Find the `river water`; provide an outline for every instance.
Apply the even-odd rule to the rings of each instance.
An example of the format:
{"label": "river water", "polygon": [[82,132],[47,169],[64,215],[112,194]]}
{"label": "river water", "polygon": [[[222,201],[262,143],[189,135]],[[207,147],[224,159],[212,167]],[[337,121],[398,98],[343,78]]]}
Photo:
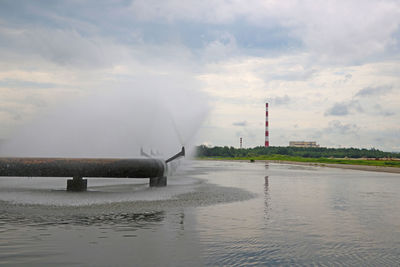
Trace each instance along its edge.
{"label": "river water", "polygon": [[235,266],[262,265],[327,265],[400,266],[400,174],[394,174],[307,166],[240,162],[185,161],[177,173],[168,177],[168,186],[164,188],[149,188],[147,179],[89,179],[89,191],[82,193],[65,192],[66,180],[56,178],[0,178],[0,265],[81,266],[209,266],[231,265]]}

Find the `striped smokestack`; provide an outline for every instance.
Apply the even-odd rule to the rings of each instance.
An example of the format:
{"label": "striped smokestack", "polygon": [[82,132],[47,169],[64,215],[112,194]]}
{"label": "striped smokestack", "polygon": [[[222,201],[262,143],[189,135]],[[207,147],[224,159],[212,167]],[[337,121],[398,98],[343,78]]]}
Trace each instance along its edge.
{"label": "striped smokestack", "polygon": [[266,103],[266,115],[265,130],[265,147],[269,147],[269,137],[268,122],[268,103]]}

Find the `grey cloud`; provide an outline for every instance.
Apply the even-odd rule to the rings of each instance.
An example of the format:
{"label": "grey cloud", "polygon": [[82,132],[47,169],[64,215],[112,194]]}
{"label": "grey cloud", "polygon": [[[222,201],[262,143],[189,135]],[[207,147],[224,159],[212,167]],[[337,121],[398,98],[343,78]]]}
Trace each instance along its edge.
{"label": "grey cloud", "polygon": [[376,87],[366,87],[362,89],[355,94],[355,97],[365,97],[377,95],[382,95],[387,93],[391,91],[393,87],[391,86],[380,86]]}
{"label": "grey cloud", "polygon": [[291,100],[291,98],[287,95],[285,95],[281,97],[277,96],[279,97],[272,97],[270,100],[271,103],[277,106],[282,105],[288,104]]}
{"label": "grey cloud", "polygon": [[312,69],[308,69],[310,70],[306,70],[286,71],[280,71],[280,72],[276,74],[272,74],[272,75],[267,77],[266,80],[268,81],[272,79],[273,80],[293,81],[303,81],[307,80],[312,77],[313,74],[316,73],[316,70]]}
{"label": "grey cloud", "polygon": [[0,87],[15,88],[21,88],[19,89],[26,88],[42,88],[40,89],[49,88],[53,88],[57,86],[56,84],[51,83],[47,83],[28,81],[12,79],[3,79],[5,80],[0,80]]}
{"label": "grey cloud", "polygon": [[238,121],[240,122],[235,122],[231,124],[234,126],[244,126],[242,127],[247,126],[247,121]]}
{"label": "grey cloud", "polygon": [[315,140],[319,140],[323,135],[323,132],[321,130],[317,130],[311,133],[310,134],[311,138]]}
{"label": "grey cloud", "polygon": [[340,103],[336,103],[330,108],[325,112],[325,116],[345,116],[349,114],[350,113],[349,108],[349,103],[342,102]]}
{"label": "grey cloud", "polygon": [[[211,28],[225,29],[235,35],[236,39],[247,40],[243,47],[255,46],[261,50],[273,49],[287,45],[290,50],[294,48],[305,48],[313,53],[317,61],[335,61],[368,60],[368,56],[382,53],[389,45],[398,41],[399,37],[396,33],[399,25],[398,4],[381,1],[368,1],[362,5],[355,1],[337,1],[326,10],[324,3],[291,1],[290,5],[281,1],[270,5],[261,0],[250,1],[250,4],[245,1],[215,1],[211,0],[201,1],[151,0],[113,1],[112,6],[105,0],[92,1],[23,1],[10,1],[6,4],[0,4],[0,17],[27,24],[46,25],[53,27],[73,28],[82,33],[103,33],[128,44],[137,39],[131,35],[132,31],[145,32],[145,39],[166,40],[186,40],[194,46],[203,42],[197,36],[207,36]],[[296,74],[276,78],[280,79],[300,79]],[[363,14],[370,14],[372,23],[364,18]],[[234,32],[245,24],[244,31]],[[344,14],[343,10],[347,10],[351,16]]]}
{"label": "grey cloud", "polygon": [[33,94],[25,97],[25,101],[26,103],[34,106],[39,108],[46,107],[47,105],[46,101],[43,100],[40,96],[40,95]]}
{"label": "grey cloud", "polygon": [[8,114],[12,119],[17,121],[22,119],[22,117],[21,112],[11,107],[0,106],[0,112],[2,112]]}
{"label": "grey cloud", "polygon": [[[255,143],[257,139],[257,135],[253,131],[246,128],[244,128],[244,129],[235,133],[237,138],[238,138],[242,138],[243,144],[244,148],[245,147],[252,143]],[[239,139],[238,139],[238,143],[239,143]]]}
{"label": "grey cloud", "polygon": [[[25,61],[31,58],[36,59],[40,57],[44,59],[60,65],[70,65],[82,67],[104,67],[109,66],[116,62],[126,57],[127,52],[124,46],[114,43],[104,38],[92,36],[83,35],[74,30],[61,29],[41,28],[25,26],[14,27],[8,26],[8,28],[2,30],[0,36],[0,44],[3,50],[7,54],[23,57]],[[12,84],[13,80],[8,82]]]}
{"label": "grey cloud", "polygon": [[395,115],[395,113],[391,111],[384,110],[380,104],[376,104],[374,107],[375,112],[376,110],[377,115],[381,115],[382,116],[387,117]]}
{"label": "grey cloud", "polygon": [[342,86],[344,84],[348,82],[352,79],[352,75],[348,73],[340,71],[339,72],[335,72],[334,74],[340,76],[340,79],[337,80],[333,83],[338,86]]}
{"label": "grey cloud", "polygon": [[352,101],[339,102],[335,103],[332,107],[327,110],[324,115],[327,116],[346,116],[350,114],[354,111],[360,112],[364,112],[364,111],[359,101],[355,100],[350,100]]}
{"label": "grey cloud", "polygon": [[0,113],[4,113],[14,120],[18,121],[24,119],[27,115],[31,115],[32,110],[36,110],[42,108],[46,108],[48,105],[43,96],[35,93],[27,95],[23,98],[16,100],[0,102]]}
{"label": "grey cloud", "polygon": [[362,102],[361,102],[357,100],[350,100],[352,101],[343,102],[339,102],[335,103],[332,107],[327,110],[324,115],[327,116],[345,116],[350,115],[350,114],[355,112],[362,113],[366,113],[370,114],[383,116],[386,117],[395,115],[395,113],[391,111],[385,110],[381,105],[377,104],[364,110],[362,106]]}
{"label": "grey cloud", "polygon": [[386,117],[393,116],[396,114],[394,112],[388,111],[384,111],[381,113],[379,114]]}
{"label": "grey cloud", "polygon": [[343,84],[341,83],[346,83],[352,79],[352,75],[350,74],[346,74],[343,78],[343,79],[335,83]]}
{"label": "grey cloud", "polygon": [[[228,24],[240,20],[255,25],[261,25],[265,27],[271,27],[271,25],[286,25],[290,31],[289,35],[298,39],[306,49],[312,52],[316,61],[345,63],[369,60],[373,55],[379,55],[394,42],[399,38],[394,34],[398,29],[400,20],[398,14],[400,6],[396,1],[364,1],[362,5],[357,1],[334,1],[327,10],[325,2],[316,3],[312,1],[291,1],[289,5],[284,1],[279,1],[273,4],[266,4],[261,0],[251,1],[251,5],[244,1],[198,1],[194,4],[190,1],[184,1],[168,0],[164,1],[148,0],[135,0],[131,7],[136,17],[146,21],[151,20],[163,20],[169,23],[179,21],[199,22],[214,25]],[[364,14],[370,14],[370,20],[365,20]]]}
{"label": "grey cloud", "polygon": [[329,125],[325,130],[326,133],[330,133],[349,134],[355,134],[358,132],[359,128],[356,124],[342,124],[339,120],[329,121]]}
{"label": "grey cloud", "polygon": [[373,136],[377,136],[374,139],[379,146],[382,147],[386,147],[387,151],[400,152],[400,147],[398,142],[400,134],[400,130],[394,129],[387,129],[383,131],[377,131],[372,133]]}

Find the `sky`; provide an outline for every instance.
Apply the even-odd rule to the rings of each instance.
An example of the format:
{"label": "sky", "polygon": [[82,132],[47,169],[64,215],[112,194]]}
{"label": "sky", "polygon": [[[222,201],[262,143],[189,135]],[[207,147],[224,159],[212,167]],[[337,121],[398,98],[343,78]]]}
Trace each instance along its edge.
{"label": "sky", "polygon": [[[152,111],[159,109],[160,114],[169,114],[170,120],[163,128],[173,125],[181,144],[188,142],[198,144],[239,147],[239,137],[243,138],[244,147],[262,146],[264,142],[265,102],[269,102],[269,120],[270,142],[271,146],[287,146],[290,141],[315,141],[323,147],[346,147],[375,148],[387,151],[400,151],[400,1],[382,0],[303,0],[272,1],[268,0],[228,0],[180,1],[176,0],[90,1],[43,1],[1,0],[0,5],[0,139],[22,141],[56,128],[50,135],[54,146],[67,138],[56,138],[63,133],[68,135],[84,133],[78,142],[88,143],[92,140],[107,143],[110,139],[127,140],[126,131],[133,134],[129,138],[138,138],[134,132],[143,126],[134,118],[141,117],[160,125]],[[155,137],[165,141],[164,131],[156,127],[149,127]],[[100,139],[93,138],[94,128],[100,137],[104,131],[109,132]],[[117,128],[131,122],[141,127]],[[111,124],[118,134],[106,130],[105,124]],[[73,147],[75,143],[68,141],[66,146]],[[105,153],[110,148],[103,145]]]}

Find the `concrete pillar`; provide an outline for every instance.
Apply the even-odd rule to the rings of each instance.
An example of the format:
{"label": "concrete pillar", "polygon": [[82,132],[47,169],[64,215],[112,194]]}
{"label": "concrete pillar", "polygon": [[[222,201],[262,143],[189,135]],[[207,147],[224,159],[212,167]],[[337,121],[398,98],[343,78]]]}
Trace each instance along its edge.
{"label": "concrete pillar", "polygon": [[150,178],[150,182],[149,183],[150,187],[163,187],[167,185],[167,177],[165,176],[161,176],[163,177],[154,177]]}
{"label": "concrete pillar", "polygon": [[80,192],[87,191],[87,179],[82,179],[82,177],[76,176],[78,177],[73,177],[73,179],[71,179],[67,180],[67,191],[76,192]]}

